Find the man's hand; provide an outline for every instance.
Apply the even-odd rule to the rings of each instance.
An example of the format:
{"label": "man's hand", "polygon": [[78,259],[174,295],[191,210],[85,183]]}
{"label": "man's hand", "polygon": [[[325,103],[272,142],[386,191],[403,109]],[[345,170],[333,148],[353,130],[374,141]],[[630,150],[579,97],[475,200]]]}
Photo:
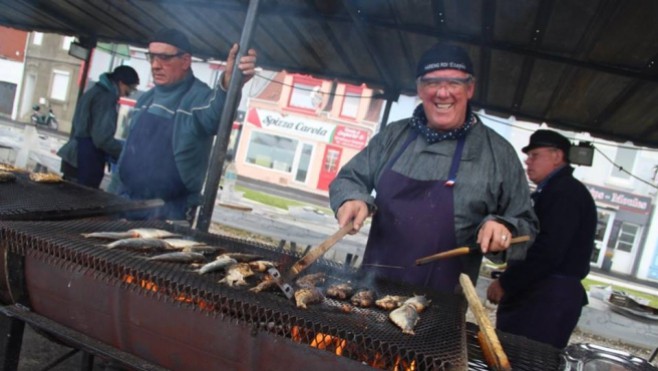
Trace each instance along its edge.
{"label": "man's hand", "polygon": [[[254,49],[250,49],[240,60],[238,67],[244,76],[243,84],[250,80],[255,75],[256,63],[256,52]],[[236,43],[232,47],[229,53],[226,64],[226,69],[222,76],[221,86],[224,90],[228,89],[233,68],[235,64],[235,60],[240,46]]]}
{"label": "man's hand", "polygon": [[491,283],[487,290],[487,299],[491,302],[495,304],[499,304],[503,297],[505,293],[498,279],[496,279]]}
{"label": "man's hand", "polygon": [[363,201],[359,200],[350,200],[343,203],[337,211],[337,218],[339,226],[341,227],[345,226],[348,222],[353,221],[354,229],[349,234],[353,235],[357,233],[363,225],[364,220],[369,216],[369,212],[367,204]]}
{"label": "man's hand", "polygon": [[493,220],[489,220],[481,227],[478,233],[477,240],[483,254],[490,252],[496,252],[505,250],[509,248],[512,235],[505,225],[499,222]]}

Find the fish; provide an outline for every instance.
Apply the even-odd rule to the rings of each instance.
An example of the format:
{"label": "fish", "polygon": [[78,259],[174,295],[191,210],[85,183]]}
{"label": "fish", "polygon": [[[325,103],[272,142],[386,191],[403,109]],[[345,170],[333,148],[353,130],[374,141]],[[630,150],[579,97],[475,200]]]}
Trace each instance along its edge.
{"label": "fish", "polygon": [[325,282],[326,276],[322,271],[318,273],[308,274],[299,278],[295,281],[296,285],[301,288],[313,288],[320,284],[322,284]]}
{"label": "fish", "polygon": [[352,296],[350,300],[353,305],[360,307],[369,307],[373,305],[375,301],[375,294],[372,290],[368,289],[362,289]]}
{"label": "fish", "polygon": [[9,164],[4,163],[0,163],[0,171],[13,172],[26,172],[26,170],[20,168]]}
{"label": "fish", "polygon": [[407,296],[391,295],[387,295],[375,301],[376,306],[382,309],[390,311],[399,307],[410,297]]}
{"label": "fish", "polygon": [[252,270],[256,271],[257,272],[264,272],[268,270],[270,268],[275,267],[278,265],[277,264],[271,261],[263,260],[258,260],[249,262],[248,263]]}
{"label": "fish", "polygon": [[10,172],[0,170],[0,183],[4,183],[15,182],[16,180],[16,175]]}
{"label": "fish", "polygon": [[202,262],[206,259],[204,255],[200,253],[192,252],[187,252],[178,251],[156,255],[148,258],[148,260],[163,261],[167,262],[182,263],[187,263]]}
{"label": "fish", "polygon": [[219,255],[215,260],[204,265],[198,270],[199,274],[204,274],[226,268],[230,266],[234,265],[238,263],[236,260],[225,255]]}
{"label": "fish", "polygon": [[238,263],[231,266],[227,269],[227,273],[225,277],[218,282],[221,283],[226,283],[229,287],[240,286],[244,286],[248,284],[245,279],[255,274],[251,269],[247,263]]}
{"label": "fish", "polygon": [[42,183],[58,183],[63,181],[62,177],[58,174],[54,173],[47,172],[49,173],[39,173],[31,172],[29,175],[29,179],[35,182]]}
{"label": "fish", "polygon": [[277,283],[276,282],[272,276],[268,274],[263,276],[263,280],[257,285],[254,287],[248,290],[255,293],[259,293],[265,290],[266,290],[277,287]]}
{"label": "fish", "polygon": [[404,304],[403,305],[389,313],[389,319],[395,324],[402,329],[403,334],[415,335],[414,328],[420,318],[418,313],[412,304]]}
{"label": "fish", "polygon": [[179,237],[182,235],[169,232],[169,231],[151,228],[136,228],[123,232],[116,232],[106,231],[87,233],[83,233],[82,236],[86,238],[96,238],[113,240],[117,240],[129,238],[162,238]]}
{"label": "fish", "polygon": [[414,296],[408,299],[403,303],[406,304],[410,304],[416,309],[417,313],[421,313],[423,311],[431,304],[431,300],[427,299],[424,295],[414,295]]}
{"label": "fish", "polygon": [[138,251],[157,251],[172,250],[171,246],[165,240],[154,238],[127,238],[125,239],[121,239],[108,244],[106,246],[111,249],[118,248],[126,249]]}
{"label": "fish", "polygon": [[261,259],[261,256],[260,256],[253,254],[234,252],[227,252],[222,255],[226,255],[238,261],[239,262],[248,262],[256,260]]}
{"label": "fish", "polygon": [[184,252],[195,252],[205,254],[212,254],[222,252],[226,249],[223,248],[218,246],[214,246],[203,244],[199,244],[201,245],[196,245],[184,247],[182,250]]}
{"label": "fish", "polygon": [[171,249],[182,249],[200,246],[204,246],[204,243],[192,240],[187,239],[173,238],[168,238],[164,239],[161,239],[169,245]]}
{"label": "fish", "polygon": [[307,305],[314,304],[322,302],[324,298],[321,292],[318,288],[314,287],[306,287],[295,291],[294,295],[296,303],[297,308],[307,309]]}
{"label": "fish", "polygon": [[354,292],[354,288],[350,284],[346,283],[338,283],[330,286],[326,289],[326,296],[332,298],[341,300],[345,300],[352,296]]}

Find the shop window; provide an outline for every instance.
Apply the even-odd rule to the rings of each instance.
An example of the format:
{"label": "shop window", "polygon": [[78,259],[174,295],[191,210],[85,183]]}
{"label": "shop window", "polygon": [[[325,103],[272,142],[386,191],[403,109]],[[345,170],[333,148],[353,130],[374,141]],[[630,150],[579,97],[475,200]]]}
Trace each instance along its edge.
{"label": "shop window", "polygon": [[303,144],[299,161],[295,177],[295,180],[299,182],[305,182],[308,174],[308,170],[310,165],[313,146],[309,144]]}
{"label": "shop window", "polygon": [[358,117],[357,116],[360,103],[362,90],[361,88],[348,86],[345,91],[345,95],[343,101],[340,116],[354,119]]}
{"label": "shop window", "polygon": [[627,252],[631,252],[633,248],[636,238],[640,229],[638,225],[627,223],[622,223],[620,230],[616,248],[616,250]]}
{"label": "shop window", "polygon": [[293,80],[293,84],[288,106],[292,108],[316,112],[315,111],[321,102],[313,99],[317,94],[313,93],[320,89],[322,81],[317,79],[303,76],[295,76]]}
{"label": "shop window", "polygon": [[[619,179],[630,180],[632,171],[633,171],[635,159],[636,159],[637,151],[629,148],[619,147],[616,154],[614,162],[617,166],[613,166],[611,176]],[[624,169],[624,171],[620,171],[620,167]]]}
{"label": "shop window", "polygon": [[253,132],[251,138],[246,158],[246,162],[259,166],[284,172],[291,173],[297,146],[299,141],[292,139],[279,136],[256,132]]}
{"label": "shop window", "polygon": [[67,71],[57,70],[53,70],[52,77],[52,83],[50,93],[50,98],[54,100],[62,101],[66,101],[67,99],[68,90],[70,78],[70,73]]}

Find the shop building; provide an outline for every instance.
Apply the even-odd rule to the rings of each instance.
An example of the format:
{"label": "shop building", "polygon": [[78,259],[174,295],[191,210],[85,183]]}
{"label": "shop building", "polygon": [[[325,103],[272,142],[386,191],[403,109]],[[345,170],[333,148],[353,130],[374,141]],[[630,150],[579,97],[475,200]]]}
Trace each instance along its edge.
{"label": "shop building", "polygon": [[383,100],[373,97],[376,92],[364,85],[358,86],[318,79],[309,76],[279,72],[269,82],[260,93],[250,98],[246,108],[235,150],[235,164],[239,175],[277,185],[295,188],[301,191],[326,196],[330,184],[340,168],[365,146],[377,130],[383,106]]}

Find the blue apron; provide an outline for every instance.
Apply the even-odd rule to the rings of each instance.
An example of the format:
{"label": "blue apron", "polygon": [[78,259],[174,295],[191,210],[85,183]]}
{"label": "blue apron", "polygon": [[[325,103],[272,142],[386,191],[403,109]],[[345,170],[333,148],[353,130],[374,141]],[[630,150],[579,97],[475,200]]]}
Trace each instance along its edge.
{"label": "blue apron", "polygon": [[528,289],[510,298],[504,296],[499,305],[497,311],[496,328],[502,331],[513,334],[527,337],[534,340],[553,345],[558,348],[563,348],[567,346],[569,339],[579,320],[583,306],[587,304],[587,295],[581,283],[579,278],[560,275],[551,275]]}
{"label": "blue apron", "polygon": [[416,139],[417,133],[413,132],[387,165],[376,187],[377,193],[375,203],[378,211],[374,214],[363,262],[364,268],[373,270],[377,276],[414,285],[429,287],[435,290],[453,292],[457,284],[461,266],[460,259],[446,259],[422,266],[415,266],[416,259],[454,248],[456,244],[454,217],[453,188],[461,159],[464,145],[464,137],[458,140],[449,175],[449,179],[426,181],[411,179],[392,170],[393,165],[410,144]]}
{"label": "blue apron", "polygon": [[99,188],[99,187],[104,175],[105,159],[105,152],[97,148],[93,143],[92,137],[76,137],[77,147],[78,152],[77,159],[77,183],[90,187]]}
{"label": "blue apron", "polygon": [[126,217],[130,219],[159,219],[182,220],[186,219],[187,201],[188,191],[180,176],[175,160],[172,143],[173,139],[174,119],[158,116],[148,112],[143,112],[133,127],[124,147],[125,154],[121,158],[119,166],[119,173],[122,185],[120,193],[130,198],[139,200],[159,198],[165,201],[165,206],[153,210],[129,213]]}

